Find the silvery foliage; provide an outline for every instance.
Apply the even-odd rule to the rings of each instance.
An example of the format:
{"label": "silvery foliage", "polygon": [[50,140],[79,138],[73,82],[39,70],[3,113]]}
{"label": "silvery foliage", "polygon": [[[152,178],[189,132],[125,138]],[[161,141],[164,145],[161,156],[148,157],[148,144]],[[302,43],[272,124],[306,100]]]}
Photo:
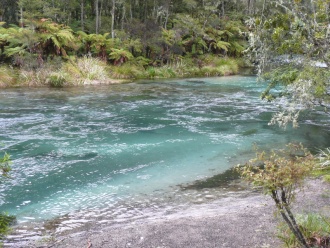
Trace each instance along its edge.
{"label": "silvery foliage", "polygon": [[320,163],[321,167],[330,166],[330,148],[327,148],[323,150],[320,150],[319,156],[318,156]]}
{"label": "silvery foliage", "polygon": [[[316,19],[305,13],[301,12],[294,8],[289,8],[289,5],[285,6],[283,1],[277,1],[275,5],[280,7],[282,11],[294,16],[295,21],[291,23],[290,31],[291,39],[296,39],[295,33],[302,32],[303,29],[307,34],[304,38],[306,39],[302,45],[304,51],[300,54],[284,54],[278,53],[276,45],[272,40],[272,30],[263,29],[263,21],[267,19],[262,14],[260,18],[251,18],[246,21],[247,26],[252,30],[249,35],[249,47],[245,52],[249,59],[257,64],[257,74],[260,81],[266,70],[270,68],[277,68],[281,66],[290,64],[292,67],[300,68],[302,75],[306,67],[318,69],[323,68],[326,70],[330,67],[330,24],[317,23]],[[316,90],[316,85],[319,78],[312,78],[317,74],[310,73],[309,78],[305,76],[299,77],[290,84],[285,87],[285,93],[274,100],[279,109],[273,116],[269,124],[272,125],[276,124],[282,127],[286,127],[290,122],[294,127],[298,127],[298,121],[299,115],[303,110],[312,109],[318,106],[329,107],[327,99],[330,95],[330,82],[326,78],[323,83],[326,90],[325,98],[321,98],[315,94]],[[290,0],[285,3],[289,4]],[[301,42],[298,38],[297,42]]]}
{"label": "silvery foliage", "polygon": [[312,94],[313,90],[313,82],[310,80],[297,80],[291,84],[287,88],[287,95],[280,98],[276,99],[278,107],[279,107],[280,111],[279,111],[273,115],[269,125],[274,125],[276,124],[280,126],[285,128],[290,122],[294,128],[299,127],[298,121],[299,115],[301,111],[314,108],[316,99],[314,95]]}

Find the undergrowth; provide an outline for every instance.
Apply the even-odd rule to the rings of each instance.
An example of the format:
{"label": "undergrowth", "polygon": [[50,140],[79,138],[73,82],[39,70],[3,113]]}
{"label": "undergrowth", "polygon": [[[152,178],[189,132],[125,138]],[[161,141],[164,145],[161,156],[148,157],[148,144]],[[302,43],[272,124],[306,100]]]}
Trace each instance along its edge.
{"label": "undergrowth", "polygon": [[16,221],[16,217],[14,216],[9,215],[5,213],[0,213],[0,240],[2,240],[10,231],[10,225],[14,223]]}
{"label": "undergrowth", "polygon": [[317,157],[318,159],[317,165],[312,172],[312,176],[317,177],[322,177],[324,181],[329,182],[330,184],[330,148],[326,148],[326,149],[320,151]]}
{"label": "undergrowth", "polygon": [[[330,248],[330,219],[325,217],[318,214],[308,214],[306,215],[297,215],[296,217],[298,225],[301,227],[302,232],[311,248]],[[278,227],[278,237],[284,242],[285,246],[289,248],[293,248],[300,247],[298,242],[296,238],[289,229],[285,223],[281,223]]]}
{"label": "undergrowth", "polygon": [[168,78],[203,77],[224,76],[237,74],[242,63],[242,60],[214,55],[204,55],[197,57],[187,56],[185,57],[179,56],[165,64],[155,61],[154,62],[138,57],[118,66],[111,65],[108,63],[99,59],[86,56],[81,58],[73,57],[68,57],[65,61],[56,59],[48,60],[38,65],[28,66],[28,60],[24,65],[16,69],[6,66],[0,66],[0,87],[23,86],[46,86],[61,87],[65,86],[90,84],[94,82],[106,82],[112,79],[137,79]]}

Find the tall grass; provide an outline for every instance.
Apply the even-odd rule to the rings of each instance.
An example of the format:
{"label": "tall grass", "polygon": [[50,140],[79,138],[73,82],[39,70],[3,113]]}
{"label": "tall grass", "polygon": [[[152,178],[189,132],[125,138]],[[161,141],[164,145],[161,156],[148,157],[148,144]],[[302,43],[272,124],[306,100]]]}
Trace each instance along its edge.
{"label": "tall grass", "polygon": [[[330,247],[330,219],[322,216],[318,214],[309,214],[305,215],[299,215],[296,217],[298,225],[301,227],[302,232],[310,246],[317,248]],[[278,236],[285,244],[287,248],[299,247],[299,243],[296,238],[284,223],[279,226],[279,232]]]}
{"label": "tall grass", "polygon": [[235,59],[227,58],[216,56],[207,55],[199,58],[193,58],[189,56],[177,59],[166,65],[160,66],[143,66],[138,63],[128,63],[117,67],[112,65],[111,69],[111,75],[115,78],[169,78],[200,77],[223,76],[237,74],[239,69],[238,63]]}
{"label": "tall grass", "polygon": [[320,149],[319,153],[317,157],[319,161],[312,172],[312,175],[316,177],[322,177],[324,181],[329,182],[330,184],[330,148],[325,148],[327,149],[321,150]]}
{"label": "tall grass", "polygon": [[61,70],[61,71],[67,75],[67,83],[71,85],[79,85],[92,84],[96,81],[102,82],[108,80],[110,76],[107,71],[107,67],[106,63],[96,58],[88,57],[86,56],[81,58],[71,59],[65,63]]}
{"label": "tall grass", "polygon": [[1,66],[0,69],[0,87],[8,87],[6,86],[14,85],[17,81],[17,72],[13,69],[7,66]]}
{"label": "tall grass", "polygon": [[50,74],[51,75],[52,74],[54,70],[51,66],[47,66],[40,68],[37,70],[30,70],[20,69],[18,70],[19,74],[18,75],[17,86],[42,86],[47,85],[48,79]]}
{"label": "tall grass", "polygon": [[120,79],[127,79],[144,78],[145,72],[145,71],[144,67],[129,63],[127,63],[120,66],[110,66],[109,68],[111,77],[113,78]]}
{"label": "tall grass", "polygon": [[11,229],[10,230],[10,225],[11,225],[16,222],[16,217],[14,216],[9,215],[5,213],[0,213],[0,240],[1,240],[9,233]]}

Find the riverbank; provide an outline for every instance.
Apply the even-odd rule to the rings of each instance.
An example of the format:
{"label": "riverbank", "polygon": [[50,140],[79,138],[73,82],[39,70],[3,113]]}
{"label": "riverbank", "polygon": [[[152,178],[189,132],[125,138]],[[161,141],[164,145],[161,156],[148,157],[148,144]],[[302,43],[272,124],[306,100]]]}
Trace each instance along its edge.
{"label": "riverbank", "polygon": [[[273,247],[282,247],[282,243],[276,236],[276,226],[280,220],[279,216],[274,215],[274,205],[270,198],[250,188],[234,192],[235,187],[227,187],[230,189],[220,198],[211,198],[206,201],[192,203],[184,208],[166,211],[160,210],[152,215],[146,214],[140,218],[133,218],[122,221],[107,223],[105,218],[102,226],[99,222],[90,223],[71,231],[55,229],[52,234],[32,241],[7,245],[7,247],[94,247],[211,247]],[[294,213],[315,212],[330,215],[330,186],[321,179],[310,179],[294,205]],[[238,185],[236,181],[232,186]],[[223,190],[218,187],[217,191]]]}
{"label": "riverbank", "polygon": [[104,61],[91,57],[73,58],[66,61],[60,59],[56,59],[46,62],[41,66],[36,67],[32,64],[27,64],[20,68],[15,68],[5,65],[0,65],[0,88],[15,87],[38,87],[42,86],[55,87],[68,87],[75,86],[124,83],[139,79],[159,79],[174,78],[207,77],[237,75],[241,70],[247,66],[245,61],[241,58],[234,58],[218,56],[206,55],[198,58],[183,58],[169,64],[159,65],[147,65],[136,63],[128,63],[118,66],[110,65]]}

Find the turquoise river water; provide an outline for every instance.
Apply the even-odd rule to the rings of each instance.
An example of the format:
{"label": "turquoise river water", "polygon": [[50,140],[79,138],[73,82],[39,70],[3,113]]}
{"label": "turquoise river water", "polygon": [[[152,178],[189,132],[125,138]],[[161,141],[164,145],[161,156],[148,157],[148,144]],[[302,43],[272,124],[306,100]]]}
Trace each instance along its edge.
{"label": "turquoise river water", "polygon": [[37,88],[1,89],[0,94],[0,149],[1,155],[5,151],[11,154],[13,169],[11,173],[12,178],[1,183],[0,200],[0,210],[16,215],[19,222],[34,220],[42,220],[79,212],[87,213],[92,210],[109,209],[129,201],[131,207],[140,202],[151,202],[172,194],[172,198],[180,194],[179,185],[215,175],[253,156],[252,147],[254,143],[263,148],[280,147],[289,142],[298,141],[313,149],[330,146],[329,117],[315,111],[306,116],[298,129],[282,129],[267,124],[276,107],[260,100],[260,94],[265,86],[257,83],[255,77],[246,77],[236,76],[230,77],[137,82],[119,85],[81,87],[61,89]]}

